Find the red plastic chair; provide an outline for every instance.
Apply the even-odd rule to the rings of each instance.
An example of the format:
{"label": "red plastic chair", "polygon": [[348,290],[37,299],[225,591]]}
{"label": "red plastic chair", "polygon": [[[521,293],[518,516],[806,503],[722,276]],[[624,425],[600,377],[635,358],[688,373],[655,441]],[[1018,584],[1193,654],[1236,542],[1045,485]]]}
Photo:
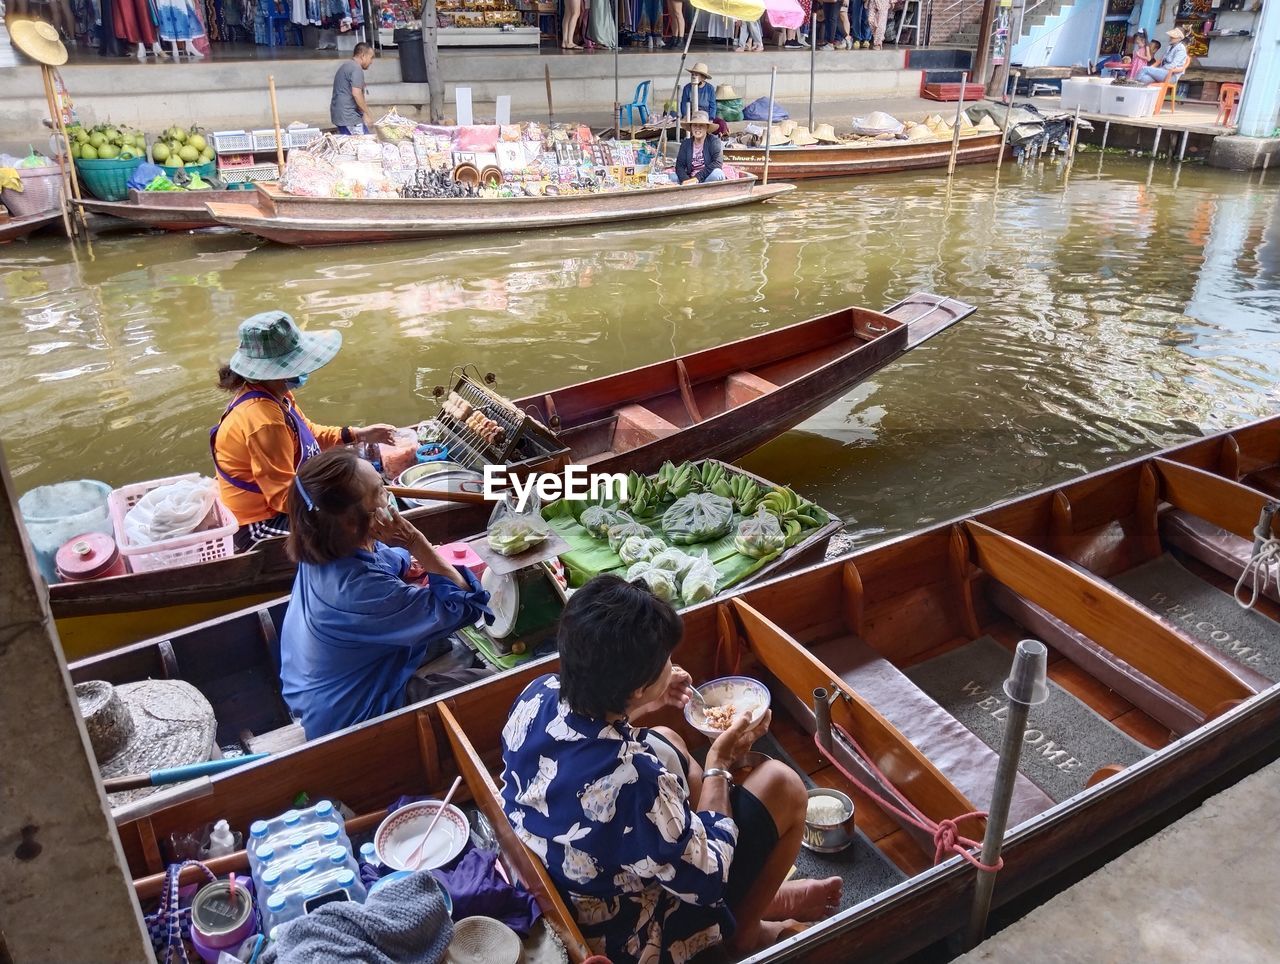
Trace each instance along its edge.
{"label": "red plastic chair", "polygon": [[1176,111],[1176,100],[1177,86],[1184,72],[1190,64],[1190,60],[1180,68],[1171,70],[1164,81],[1154,83],[1147,86],[1159,88],[1157,99],[1154,110],[1154,114],[1160,114],[1167,94],[1169,100],[1171,113]]}
{"label": "red plastic chair", "polygon": [[1219,106],[1219,111],[1216,122],[1219,126],[1229,126],[1237,107],[1238,101],[1242,93],[1243,86],[1241,83],[1227,82],[1220,85],[1218,100]]}

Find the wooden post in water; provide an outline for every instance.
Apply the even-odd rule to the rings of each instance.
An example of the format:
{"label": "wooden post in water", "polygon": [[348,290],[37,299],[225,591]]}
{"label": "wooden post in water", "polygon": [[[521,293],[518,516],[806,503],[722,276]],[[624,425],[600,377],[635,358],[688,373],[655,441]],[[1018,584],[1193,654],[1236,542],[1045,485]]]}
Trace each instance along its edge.
{"label": "wooden post in water", "polygon": [[549,64],[544,65],[544,74],[547,100],[548,110],[548,122],[554,124],[554,112],[553,107],[551,78]]}
{"label": "wooden post in water", "polygon": [[283,134],[280,124],[276,90],[273,74],[268,76],[270,104],[277,147],[277,157],[280,177],[284,177],[285,165],[285,158]]}
{"label": "wooden post in water", "polygon": [[4,887],[0,891],[0,918],[4,923],[0,957],[7,961],[59,960],[151,961],[151,945],[133,891],[129,871],[101,784],[49,608],[47,591],[36,569],[26,531],[21,522],[13,482],[0,450],[0,640],[0,707],[0,753],[6,802],[0,809],[0,838],[5,841]]}
{"label": "wooden post in water", "polygon": [[762,175],[762,185],[768,185],[771,145],[772,118],[774,105],[774,99],[777,65],[771,68],[770,90],[769,94],[768,117],[766,124],[766,133],[764,165]]}
{"label": "wooden post in water", "polygon": [[953,176],[957,162],[960,132],[961,117],[963,113],[966,86],[970,75],[966,70],[962,75],[955,119],[953,127],[953,134],[952,145],[948,168],[948,179]]}
{"label": "wooden post in water", "polygon": [[[816,6],[811,6],[810,35],[810,49],[811,53],[810,64],[810,78],[808,108],[808,121],[810,136],[814,128],[814,92],[816,69],[816,52],[818,45],[818,40],[816,32]],[[769,119],[772,120],[772,112]]]}
{"label": "wooden post in water", "polygon": [[431,124],[438,125],[444,122],[444,81],[441,73],[439,55],[437,5],[436,0],[424,0],[422,18],[424,56],[429,92],[429,115]]}
{"label": "wooden post in water", "polygon": [[1073,118],[1073,124],[1071,134],[1069,141],[1067,161],[1067,171],[1069,172],[1073,164],[1076,151],[1078,132],[1079,117],[1081,108],[1077,104]]}
{"label": "wooden post in water", "polygon": [[[997,166],[996,171],[998,176],[1000,172],[1005,154],[1009,145],[1009,129],[1011,114],[1013,107],[1013,99],[1011,96],[1006,104],[1006,108],[1003,126],[1003,135],[1001,148],[997,158]],[[1015,86],[1016,84],[1017,72],[1014,72]]]}
{"label": "wooden post in water", "polygon": [[66,152],[65,160],[61,149],[58,154],[58,164],[60,172],[59,206],[65,232],[69,239],[73,239],[75,235],[72,221],[68,214],[67,199],[69,184],[66,168],[68,164],[74,167],[74,161],[70,156],[70,145],[63,126],[61,112],[58,106],[55,89],[52,81],[51,68],[42,64],[40,68],[48,107],[50,112],[50,118],[55,130],[61,134]]}

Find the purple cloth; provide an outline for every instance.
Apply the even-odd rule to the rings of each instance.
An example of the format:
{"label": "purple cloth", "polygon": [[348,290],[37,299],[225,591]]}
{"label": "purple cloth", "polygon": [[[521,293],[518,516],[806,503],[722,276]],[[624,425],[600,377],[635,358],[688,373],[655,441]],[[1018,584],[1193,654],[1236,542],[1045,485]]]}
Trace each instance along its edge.
{"label": "purple cloth", "polygon": [[472,916],[487,916],[501,921],[522,937],[528,934],[541,913],[533,897],[523,887],[507,883],[495,870],[496,855],[492,851],[470,848],[450,870],[438,870],[434,872],[454,902],[454,918],[459,920]]}

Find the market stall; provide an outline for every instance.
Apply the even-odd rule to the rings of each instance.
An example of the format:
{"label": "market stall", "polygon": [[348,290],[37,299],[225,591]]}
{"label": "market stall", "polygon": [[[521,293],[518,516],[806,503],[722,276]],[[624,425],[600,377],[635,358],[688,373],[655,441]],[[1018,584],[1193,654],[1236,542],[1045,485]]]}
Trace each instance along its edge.
{"label": "market stall", "polygon": [[[438,46],[537,46],[540,41],[540,30],[531,20],[537,16],[524,9],[514,0],[437,0]],[[379,44],[385,47],[398,46],[397,31],[421,31],[421,20],[419,7],[400,0],[379,0],[376,9]]]}

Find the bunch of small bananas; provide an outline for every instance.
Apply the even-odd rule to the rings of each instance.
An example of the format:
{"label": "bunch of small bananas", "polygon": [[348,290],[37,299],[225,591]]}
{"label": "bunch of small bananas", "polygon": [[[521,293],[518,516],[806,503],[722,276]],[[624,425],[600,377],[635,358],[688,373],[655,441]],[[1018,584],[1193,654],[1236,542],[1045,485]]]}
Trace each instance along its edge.
{"label": "bunch of small bananas", "polygon": [[714,485],[727,479],[727,474],[722,464],[708,460],[693,466],[694,480],[692,491],[697,492],[713,492]]}
{"label": "bunch of small bananas", "polygon": [[747,476],[735,473],[714,483],[710,489],[712,493],[731,500],[739,513],[745,516],[751,514],[760,500],[760,490],[753,480]]}
{"label": "bunch of small bananas", "polygon": [[[659,502],[670,503],[695,491],[700,491],[700,479],[692,463],[683,463],[677,468],[671,461],[667,461],[660,467],[653,484]],[[698,482],[698,488],[695,488],[695,478]]]}
{"label": "bunch of small bananas", "polygon": [[793,543],[795,539],[804,528],[820,527],[830,521],[827,513],[815,504],[802,498],[789,487],[782,486],[774,488],[759,501],[759,507],[776,516],[782,526],[789,545]]}

